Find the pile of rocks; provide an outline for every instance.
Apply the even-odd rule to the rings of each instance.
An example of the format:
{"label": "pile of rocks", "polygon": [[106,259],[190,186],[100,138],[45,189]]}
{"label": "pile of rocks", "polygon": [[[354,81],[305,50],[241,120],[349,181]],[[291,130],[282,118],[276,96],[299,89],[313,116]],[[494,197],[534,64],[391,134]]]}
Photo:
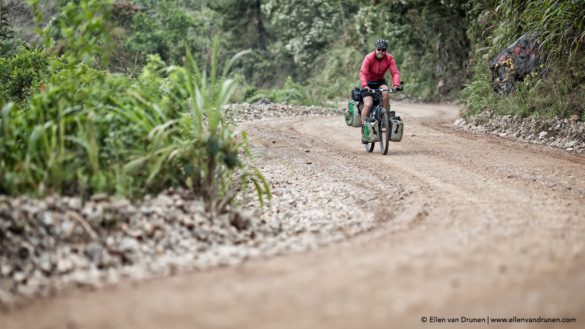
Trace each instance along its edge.
{"label": "pile of rocks", "polygon": [[493,134],[498,136],[536,144],[544,145],[563,149],[570,152],[579,153],[585,153],[585,122],[578,121],[578,117],[574,116],[568,119],[562,119],[557,117],[550,119],[522,118],[510,115],[498,116],[491,113],[487,112],[467,119],[459,119],[454,123],[455,128],[467,131]]}
{"label": "pile of rocks", "polygon": [[155,274],[167,274],[181,268],[203,268],[229,261],[229,257],[218,250],[214,250],[214,246],[246,243],[263,234],[273,235],[278,232],[266,226],[259,229],[252,226],[251,221],[234,210],[212,219],[205,211],[203,202],[185,191],[171,190],[154,198],[148,197],[136,205],[124,199],[111,201],[107,195],[97,195],[85,202],[77,198],[55,196],[40,200],[27,197],[10,198],[0,195],[0,300],[7,305],[16,296],[47,295],[69,286],[84,286],[95,287],[103,284],[116,282],[121,278],[143,278]]}

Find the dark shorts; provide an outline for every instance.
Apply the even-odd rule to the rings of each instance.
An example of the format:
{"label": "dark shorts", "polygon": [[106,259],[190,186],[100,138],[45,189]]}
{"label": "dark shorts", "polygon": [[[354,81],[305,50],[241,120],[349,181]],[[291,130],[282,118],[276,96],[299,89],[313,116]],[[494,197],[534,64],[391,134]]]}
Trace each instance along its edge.
{"label": "dark shorts", "polygon": [[[378,89],[383,85],[389,86],[386,80],[384,78],[383,80],[372,82],[368,81],[367,83],[369,88],[374,89]],[[373,96],[373,93],[365,91],[362,91],[362,97]]]}

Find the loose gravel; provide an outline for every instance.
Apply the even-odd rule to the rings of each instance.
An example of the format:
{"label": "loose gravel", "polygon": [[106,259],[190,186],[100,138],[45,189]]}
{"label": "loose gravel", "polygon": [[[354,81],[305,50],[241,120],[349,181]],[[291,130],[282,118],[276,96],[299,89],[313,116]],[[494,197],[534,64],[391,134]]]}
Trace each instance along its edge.
{"label": "loose gravel", "polygon": [[523,142],[548,146],[562,149],[569,152],[576,153],[585,153],[585,122],[579,121],[576,116],[564,119],[557,117],[550,119],[523,118],[509,115],[501,116],[495,115],[490,112],[486,112],[470,118],[457,120],[453,125],[457,129],[478,133],[486,133]]}

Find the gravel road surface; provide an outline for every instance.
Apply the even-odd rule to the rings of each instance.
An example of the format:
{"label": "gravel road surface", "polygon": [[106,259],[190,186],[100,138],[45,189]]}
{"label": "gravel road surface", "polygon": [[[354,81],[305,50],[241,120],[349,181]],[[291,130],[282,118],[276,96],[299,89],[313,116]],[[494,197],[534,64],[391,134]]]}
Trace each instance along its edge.
{"label": "gravel road surface", "polygon": [[[460,110],[457,106],[396,103],[394,108],[406,123],[403,142],[391,144],[389,154],[367,153],[359,142],[359,129],[346,127],[341,116],[306,116],[260,120],[244,123],[242,127],[248,131],[260,166],[272,183],[275,196],[269,208],[261,212],[251,202],[243,211],[258,220],[278,221],[293,243],[281,248],[277,257],[257,257],[239,264],[139,282],[125,282],[94,291],[76,291],[55,297],[37,300],[15,310],[0,314],[2,328],[407,328],[453,327],[448,324],[423,322],[450,318],[484,320],[500,317],[575,318],[577,323],[491,324],[498,328],[582,328],[585,318],[585,157],[538,145],[522,144],[494,136],[476,135],[450,129]],[[480,323],[460,324],[456,327],[489,327]]]}

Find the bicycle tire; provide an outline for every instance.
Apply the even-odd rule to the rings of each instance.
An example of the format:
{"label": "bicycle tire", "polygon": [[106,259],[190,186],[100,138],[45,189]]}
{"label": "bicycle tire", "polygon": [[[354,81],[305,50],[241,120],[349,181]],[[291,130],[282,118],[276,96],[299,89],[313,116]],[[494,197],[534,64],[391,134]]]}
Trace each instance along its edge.
{"label": "bicycle tire", "polygon": [[364,144],[367,152],[371,153],[372,152],[373,152],[375,146],[375,142],[370,143]]}
{"label": "bicycle tire", "polygon": [[[380,133],[380,151],[384,156],[388,153],[390,141],[391,127],[391,123],[390,123],[388,110],[384,109],[383,108],[381,120],[379,121]],[[382,126],[386,126],[384,130],[383,131]]]}

